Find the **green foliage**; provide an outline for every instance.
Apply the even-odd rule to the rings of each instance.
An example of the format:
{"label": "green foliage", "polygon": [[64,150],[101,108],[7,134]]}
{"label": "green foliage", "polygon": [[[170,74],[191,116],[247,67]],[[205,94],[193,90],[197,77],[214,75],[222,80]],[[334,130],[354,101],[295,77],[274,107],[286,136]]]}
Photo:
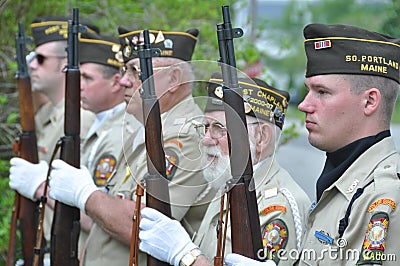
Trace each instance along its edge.
{"label": "green foliage", "polygon": [[297,138],[299,135],[298,129],[296,124],[294,123],[293,123],[289,125],[286,124],[283,131],[281,136],[280,145],[285,145],[290,140],[294,138]]}
{"label": "green foliage", "polygon": [[[3,259],[8,247],[9,234],[11,213],[12,208],[14,199],[14,192],[9,189],[8,182],[8,175],[9,163],[8,161],[0,160],[0,218],[1,216],[0,223],[0,254]],[[0,265],[4,262],[0,259]]]}
{"label": "green foliage", "polygon": [[11,124],[17,123],[19,118],[19,113],[10,113],[7,118],[6,123]]}

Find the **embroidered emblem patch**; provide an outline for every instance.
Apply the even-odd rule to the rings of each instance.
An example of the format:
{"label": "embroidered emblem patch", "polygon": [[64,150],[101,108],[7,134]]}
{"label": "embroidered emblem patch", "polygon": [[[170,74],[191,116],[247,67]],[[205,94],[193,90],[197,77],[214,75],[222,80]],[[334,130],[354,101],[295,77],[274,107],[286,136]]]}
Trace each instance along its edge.
{"label": "embroidered emblem patch", "polygon": [[262,240],[264,248],[269,254],[265,254],[268,259],[273,259],[277,265],[279,261],[279,257],[277,255],[278,250],[286,247],[289,235],[288,234],[288,230],[286,224],[280,219],[274,219],[264,226],[262,230]]}
{"label": "embroidered emblem patch", "polygon": [[260,214],[265,215],[266,215],[271,212],[276,211],[280,211],[284,213],[286,213],[286,207],[282,205],[273,205],[269,206],[263,209],[260,213]]}
{"label": "embroidered emblem patch", "polygon": [[375,213],[371,218],[367,228],[362,248],[359,259],[356,265],[371,264],[382,264],[385,257],[384,251],[386,245],[387,233],[389,225],[389,218],[388,214],[383,212]]}
{"label": "embroidered emblem patch", "polygon": [[94,171],[94,180],[96,185],[99,186],[103,186],[105,185],[107,180],[112,174],[115,168],[116,164],[116,160],[114,156],[109,154],[101,156],[96,164],[96,167]]}
{"label": "embroidered emblem patch", "polygon": [[386,198],[382,199],[380,199],[371,204],[368,209],[368,212],[372,212],[377,206],[382,205],[382,204],[387,205],[391,207],[392,211],[394,211],[396,207],[396,204],[393,200]]}
{"label": "embroidered emblem patch", "polygon": [[179,161],[178,157],[175,152],[174,152],[170,150],[166,150],[165,152],[166,170],[166,175],[167,179],[171,181],[177,169]]}

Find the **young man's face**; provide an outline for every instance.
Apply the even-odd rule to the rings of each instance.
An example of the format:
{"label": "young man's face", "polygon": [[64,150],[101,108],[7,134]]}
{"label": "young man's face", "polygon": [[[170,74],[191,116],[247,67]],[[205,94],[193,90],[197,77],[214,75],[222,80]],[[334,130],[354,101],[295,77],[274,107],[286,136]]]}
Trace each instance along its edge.
{"label": "young man's face", "polygon": [[65,52],[61,53],[59,47],[62,43],[54,42],[48,42],[50,43],[45,43],[37,47],[35,51],[36,52],[36,56],[29,64],[31,81],[32,89],[36,91],[40,91],[46,94],[51,94],[51,90],[55,88],[59,88],[65,84],[65,74],[63,70],[67,63],[67,58]]}
{"label": "young man's face", "polygon": [[350,88],[350,83],[338,75],[320,75],[307,78],[305,84],[308,90],[308,92],[304,100],[299,104],[298,109],[306,114],[306,127],[309,133],[308,139],[311,145],[321,150],[329,152],[333,152],[358,139],[359,126],[363,121],[363,104],[364,106],[362,95],[356,95],[351,93]]}

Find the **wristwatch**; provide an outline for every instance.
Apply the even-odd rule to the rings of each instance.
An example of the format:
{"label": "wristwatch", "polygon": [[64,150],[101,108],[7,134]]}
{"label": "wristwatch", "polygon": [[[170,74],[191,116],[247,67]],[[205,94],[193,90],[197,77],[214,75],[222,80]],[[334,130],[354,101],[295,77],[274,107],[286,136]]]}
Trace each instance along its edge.
{"label": "wristwatch", "polygon": [[180,266],[191,266],[196,260],[196,258],[202,254],[201,250],[198,248],[196,248],[192,250],[191,251],[184,255],[180,261]]}

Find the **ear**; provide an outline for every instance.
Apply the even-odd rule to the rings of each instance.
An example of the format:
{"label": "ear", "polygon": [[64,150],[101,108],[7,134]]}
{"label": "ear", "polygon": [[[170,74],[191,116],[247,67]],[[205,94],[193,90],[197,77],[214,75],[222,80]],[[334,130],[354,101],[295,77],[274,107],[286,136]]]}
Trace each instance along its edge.
{"label": "ear", "polygon": [[181,85],[183,78],[183,69],[180,67],[172,67],[169,71],[169,88],[171,88],[167,90],[174,93],[179,87],[179,85]]}
{"label": "ear", "polygon": [[111,81],[110,79],[112,90],[110,90],[114,93],[120,91],[122,88],[122,86],[120,86],[119,82],[121,78],[120,74],[119,73],[115,73],[111,79]]}
{"label": "ear", "polygon": [[376,88],[372,88],[367,90],[364,92],[364,111],[365,115],[369,116],[373,114],[379,108],[381,101],[381,96],[382,98],[380,91]]}
{"label": "ear", "polygon": [[269,144],[272,140],[272,128],[268,125],[265,123],[254,126],[255,127],[256,147],[257,152],[261,153],[263,150],[268,148]]}

